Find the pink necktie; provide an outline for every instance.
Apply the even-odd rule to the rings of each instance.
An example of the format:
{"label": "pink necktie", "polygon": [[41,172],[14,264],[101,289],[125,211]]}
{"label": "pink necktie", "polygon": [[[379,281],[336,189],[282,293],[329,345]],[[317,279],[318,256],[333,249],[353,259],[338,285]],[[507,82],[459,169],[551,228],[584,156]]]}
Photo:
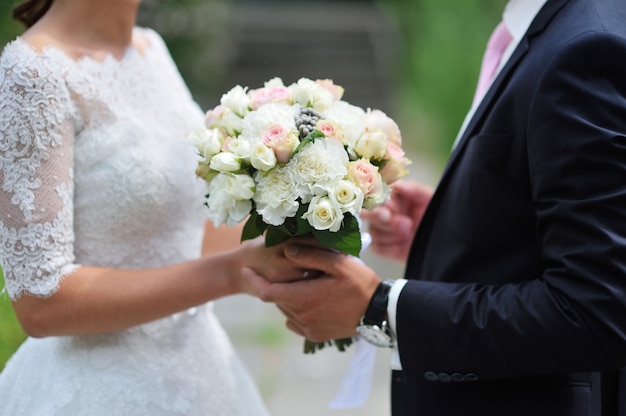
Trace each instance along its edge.
{"label": "pink necktie", "polygon": [[477,87],[474,98],[474,104],[476,104],[483,96],[490,84],[500,63],[500,61],[505,50],[512,40],[512,36],[504,23],[505,22],[500,22],[494,30],[488,42],[481,66],[481,70]]}

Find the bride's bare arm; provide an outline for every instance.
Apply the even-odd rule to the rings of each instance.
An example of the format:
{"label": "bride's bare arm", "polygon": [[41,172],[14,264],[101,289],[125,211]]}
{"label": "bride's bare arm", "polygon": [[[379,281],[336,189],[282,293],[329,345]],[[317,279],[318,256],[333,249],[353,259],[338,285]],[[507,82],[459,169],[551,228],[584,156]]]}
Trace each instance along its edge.
{"label": "bride's bare arm", "polygon": [[245,264],[276,278],[301,276],[302,272],[289,264],[282,253],[282,246],[270,249],[265,248],[262,240],[258,239],[247,243],[238,248],[187,262],[160,268],[140,270],[122,270],[88,267],[81,267],[63,279],[57,291],[49,298],[40,298],[24,294],[12,303],[18,319],[27,334],[34,337],[104,333],[122,330],[157,319],[224,296],[239,293],[251,293],[250,289],[242,279],[240,271]]}
{"label": "bride's bare arm", "polygon": [[216,228],[211,221],[207,221],[205,225],[204,237],[202,247],[202,254],[204,255],[221,252],[224,250],[238,247],[241,243],[241,238],[243,226],[243,223],[236,226],[230,226],[222,225]]}

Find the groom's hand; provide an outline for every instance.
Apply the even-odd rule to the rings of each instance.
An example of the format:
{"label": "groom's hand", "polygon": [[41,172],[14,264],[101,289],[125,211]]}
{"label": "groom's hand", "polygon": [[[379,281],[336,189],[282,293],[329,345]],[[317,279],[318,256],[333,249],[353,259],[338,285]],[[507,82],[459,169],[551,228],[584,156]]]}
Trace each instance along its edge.
{"label": "groom's hand", "polygon": [[285,256],[297,267],[306,270],[319,270],[321,275],[313,279],[305,279],[289,283],[273,283],[251,268],[245,268],[242,273],[248,284],[262,301],[276,303],[286,317],[288,328],[314,342],[321,342],[332,339],[352,337],[356,335],[355,328],[359,323],[380,280],[373,270],[366,266],[359,260],[347,255],[307,245],[295,244],[288,244],[285,250]]}
{"label": "groom's hand", "polygon": [[372,237],[372,250],[380,256],[406,262],[415,233],[433,193],[433,189],[429,186],[410,181],[399,181],[392,185],[391,199],[381,206],[371,211],[363,210],[360,215],[369,223],[369,232]]}

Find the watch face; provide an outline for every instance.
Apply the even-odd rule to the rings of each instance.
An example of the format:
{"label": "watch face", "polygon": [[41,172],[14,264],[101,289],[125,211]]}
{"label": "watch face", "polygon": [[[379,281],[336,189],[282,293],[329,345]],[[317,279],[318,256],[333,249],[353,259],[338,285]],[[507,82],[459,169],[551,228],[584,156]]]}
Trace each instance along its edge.
{"label": "watch face", "polygon": [[359,325],[356,329],[360,336],[362,336],[365,340],[374,345],[381,347],[393,347],[393,341],[389,334],[386,333],[377,326],[375,325]]}

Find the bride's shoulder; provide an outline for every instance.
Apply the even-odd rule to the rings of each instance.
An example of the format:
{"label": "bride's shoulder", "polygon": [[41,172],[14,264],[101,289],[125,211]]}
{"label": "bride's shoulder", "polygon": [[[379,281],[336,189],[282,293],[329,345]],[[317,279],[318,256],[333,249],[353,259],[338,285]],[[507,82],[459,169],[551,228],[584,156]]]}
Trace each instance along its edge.
{"label": "bride's shoulder", "polygon": [[4,100],[7,96],[16,96],[10,92],[15,90],[17,85],[22,90],[44,92],[53,90],[59,93],[66,90],[66,76],[68,69],[66,59],[61,52],[53,48],[47,48],[50,44],[42,37],[28,37],[21,36],[6,44],[0,56],[0,95]]}
{"label": "bride's shoulder", "polygon": [[0,70],[6,71],[8,69],[22,69],[42,67],[47,67],[43,56],[49,50],[58,47],[52,38],[42,33],[32,34],[27,32],[6,44],[0,56]]}
{"label": "bride's shoulder", "polygon": [[160,34],[155,30],[151,28],[147,27],[135,27],[133,34],[133,46],[138,50],[143,53],[149,50],[158,50],[167,49],[166,43]]}

